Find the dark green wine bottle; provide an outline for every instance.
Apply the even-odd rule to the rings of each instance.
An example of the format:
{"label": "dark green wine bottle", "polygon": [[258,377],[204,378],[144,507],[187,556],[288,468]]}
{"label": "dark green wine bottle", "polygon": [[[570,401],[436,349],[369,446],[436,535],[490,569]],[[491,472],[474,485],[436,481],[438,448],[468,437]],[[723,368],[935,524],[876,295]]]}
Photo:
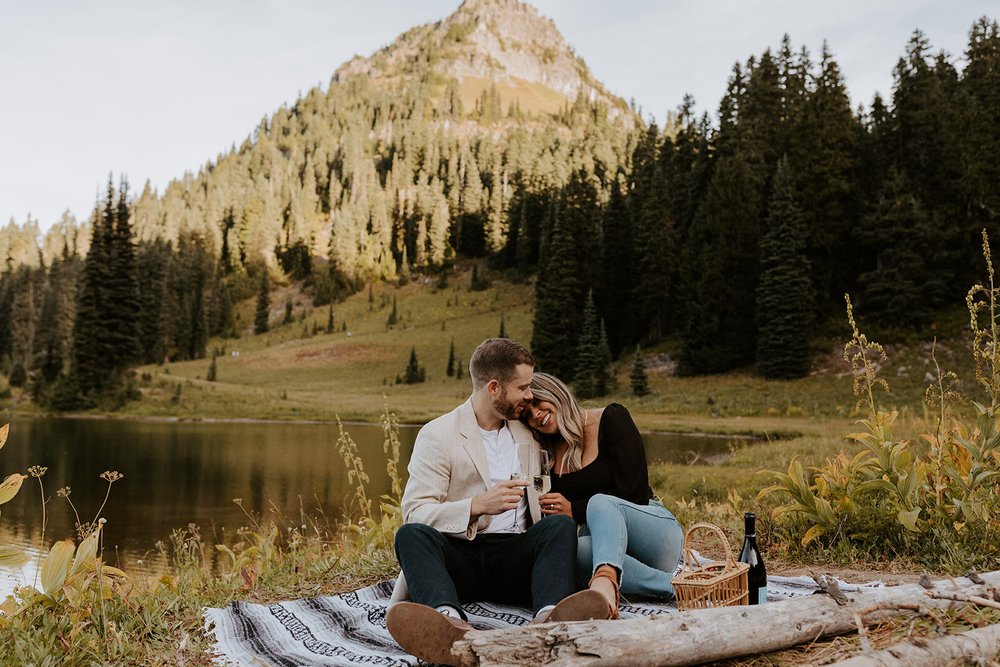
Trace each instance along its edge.
{"label": "dark green wine bottle", "polygon": [[745,536],[739,560],[740,562],[749,564],[748,579],[749,596],[748,603],[752,605],[765,603],[767,599],[767,576],[764,562],[757,546],[755,532],[755,514],[751,512],[745,512]]}

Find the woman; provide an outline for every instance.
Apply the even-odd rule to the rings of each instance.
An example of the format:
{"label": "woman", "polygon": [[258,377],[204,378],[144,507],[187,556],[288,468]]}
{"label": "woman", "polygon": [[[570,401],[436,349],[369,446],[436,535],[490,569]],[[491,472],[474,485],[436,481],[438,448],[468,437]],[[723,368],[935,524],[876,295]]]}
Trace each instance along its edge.
{"label": "woman", "polygon": [[565,514],[573,517],[580,526],[578,552],[578,573],[583,581],[589,576],[589,587],[601,593],[608,601],[612,617],[618,618],[619,590],[624,594],[672,600],[674,592],[671,582],[681,554],[683,534],[677,520],[651,492],[642,438],[627,409],[616,403],[600,408],[582,410],[567,385],[547,373],[535,373],[530,386],[534,398],[522,418],[535,433],[552,462],[551,491],[539,498],[543,514]]}

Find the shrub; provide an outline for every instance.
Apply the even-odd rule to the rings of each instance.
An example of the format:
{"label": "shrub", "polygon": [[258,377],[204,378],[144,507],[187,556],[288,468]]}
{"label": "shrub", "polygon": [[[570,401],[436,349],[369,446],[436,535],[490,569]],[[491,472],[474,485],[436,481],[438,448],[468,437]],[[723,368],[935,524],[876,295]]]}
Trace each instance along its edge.
{"label": "shrub", "polygon": [[[884,350],[858,330],[849,297],[846,311],[853,335],[843,354],[851,366],[858,405],[866,408],[867,418],[860,421],[862,431],[846,436],[862,447],[853,457],[843,452],[819,466],[806,469],[794,458],[786,472],[770,472],[775,484],[760,491],[759,499],[774,493],[791,502],[776,508],[773,515],[791,544],[843,552],[860,550],[875,556],[912,558],[928,567],[958,571],[972,567],[995,570],[1000,564],[1000,352],[1000,314],[988,239],[983,231],[983,250],[987,266],[988,286],[975,285],[967,295],[977,380],[987,392],[988,404],[973,401],[974,421],[954,414],[951,409],[957,399],[955,374],[942,372],[935,357],[936,379],[927,390],[926,399],[935,412],[935,430],[909,439],[896,437],[892,430],[899,413],[878,410],[874,392],[889,386],[877,373],[886,356]],[[928,445],[926,453],[915,452],[915,441]]]}

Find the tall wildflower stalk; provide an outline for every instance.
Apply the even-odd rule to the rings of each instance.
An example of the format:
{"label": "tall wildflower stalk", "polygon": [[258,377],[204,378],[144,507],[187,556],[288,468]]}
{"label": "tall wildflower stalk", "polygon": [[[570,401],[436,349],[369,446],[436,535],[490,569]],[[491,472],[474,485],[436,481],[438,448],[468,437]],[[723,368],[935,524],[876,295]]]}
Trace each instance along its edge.
{"label": "tall wildflower stalk", "polygon": [[874,387],[880,387],[888,393],[890,388],[887,382],[877,374],[880,366],[887,358],[884,348],[878,343],[870,340],[860,331],[853,314],[853,306],[849,295],[845,294],[845,298],[848,321],[852,331],[852,338],[845,344],[843,357],[850,365],[853,380],[852,387],[857,400],[855,406],[856,411],[860,410],[863,403],[866,405],[869,417],[874,418],[878,412],[874,395]]}
{"label": "tall wildflower stalk", "polygon": [[[989,288],[981,284],[974,285],[967,294],[966,302],[970,317],[970,327],[973,334],[973,354],[975,362],[976,379],[986,390],[990,398],[989,414],[996,414],[1000,397],[1000,354],[998,354],[998,332],[997,307],[998,293],[995,283],[995,276],[987,233],[985,228],[982,232],[982,247],[987,269]],[[983,311],[989,311],[989,320],[984,324],[981,320]]]}
{"label": "tall wildflower stalk", "polygon": [[372,506],[366,491],[367,485],[370,481],[369,475],[364,469],[357,444],[346,430],[345,430],[338,415],[337,421],[339,432],[339,436],[336,442],[337,449],[345,463],[348,475],[348,482],[353,488],[353,493],[349,499],[349,506],[353,505],[358,517],[371,517]]}
{"label": "tall wildflower stalk", "polygon": [[396,415],[389,409],[387,397],[383,394],[383,412],[380,418],[383,430],[383,450],[387,457],[386,469],[391,485],[391,499],[397,506],[401,503],[402,485],[398,469],[400,457],[399,424]]}
{"label": "tall wildflower stalk", "polygon": [[[35,466],[29,467],[28,471],[30,476],[35,477],[38,481],[40,492],[42,520],[41,522],[40,553],[44,553],[45,549],[45,534],[47,526],[47,513],[46,511],[47,501],[44,490],[44,485],[41,479],[47,471],[47,467],[40,466]],[[32,585],[36,587],[40,569],[36,568],[35,577]]]}

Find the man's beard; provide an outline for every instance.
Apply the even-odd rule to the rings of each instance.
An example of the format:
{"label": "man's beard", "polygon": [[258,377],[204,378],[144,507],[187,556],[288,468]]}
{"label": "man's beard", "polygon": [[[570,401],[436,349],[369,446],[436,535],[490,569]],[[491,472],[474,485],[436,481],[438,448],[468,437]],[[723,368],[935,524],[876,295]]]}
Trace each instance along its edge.
{"label": "man's beard", "polygon": [[491,399],[491,405],[496,412],[508,420],[515,420],[520,417],[523,407],[521,403],[513,403],[507,396],[505,391],[499,396]]}

